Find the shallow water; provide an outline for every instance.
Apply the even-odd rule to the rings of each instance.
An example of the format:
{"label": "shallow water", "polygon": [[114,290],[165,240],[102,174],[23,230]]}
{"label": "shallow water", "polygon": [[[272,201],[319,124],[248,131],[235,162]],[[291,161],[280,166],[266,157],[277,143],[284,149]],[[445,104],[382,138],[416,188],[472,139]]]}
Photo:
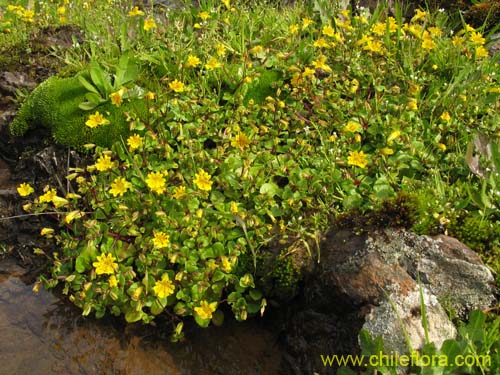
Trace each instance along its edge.
{"label": "shallow water", "polygon": [[276,336],[257,322],[234,323],[229,320],[221,328],[197,329],[189,333],[189,339],[186,343],[174,344],[156,334],[153,329],[139,326],[125,327],[112,322],[82,317],[77,309],[63,302],[53,294],[42,289],[35,295],[31,283],[23,281],[24,270],[16,265],[13,260],[1,260],[0,265],[0,374],[17,375],[40,375],[61,374],[65,375],[96,374],[139,375],[222,374],[278,374],[282,354],[276,342]]}

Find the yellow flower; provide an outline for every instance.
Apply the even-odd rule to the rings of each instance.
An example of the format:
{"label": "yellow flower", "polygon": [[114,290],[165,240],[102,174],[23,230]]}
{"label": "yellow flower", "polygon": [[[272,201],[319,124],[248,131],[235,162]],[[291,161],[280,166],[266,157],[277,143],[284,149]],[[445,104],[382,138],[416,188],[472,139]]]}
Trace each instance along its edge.
{"label": "yellow flower", "polygon": [[223,271],[228,273],[230,272],[232,268],[232,264],[228,257],[226,256],[221,256],[222,268]]}
{"label": "yellow flower", "polygon": [[117,287],[118,285],[118,281],[115,275],[114,274],[110,276],[108,280],[108,283],[111,288]]}
{"label": "yellow flower", "polygon": [[175,80],[169,83],[169,88],[175,92],[177,93],[181,93],[184,92],[184,84],[176,79]]}
{"label": "yellow flower", "polygon": [[199,307],[194,308],[195,312],[201,319],[208,320],[212,318],[213,312],[215,312],[217,308],[217,302],[208,303],[207,301],[201,301]]}
{"label": "yellow flower", "polygon": [[104,155],[100,157],[95,164],[96,169],[99,171],[105,171],[114,167],[114,162],[112,162],[110,156],[106,155]]}
{"label": "yellow flower", "polygon": [[128,15],[133,17],[137,16],[141,16],[144,15],[144,12],[140,10],[139,9],[136,5],[133,9],[128,12]]}
{"label": "yellow flower", "polygon": [[222,57],[223,56],[226,54],[226,48],[222,43],[218,43],[216,47],[216,51],[217,55]]}
{"label": "yellow flower", "polygon": [[174,189],[174,193],[173,197],[176,199],[179,199],[185,196],[186,194],[186,188],[183,184],[182,186],[179,186]]}
{"label": "yellow flower", "polygon": [[470,35],[469,37],[470,41],[477,45],[481,46],[485,44],[486,40],[485,39],[480,32],[473,31]]}
{"label": "yellow flower", "polygon": [[344,131],[353,133],[361,131],[362,129],[361,125],[357,122],[353,121],[348,121],[347,125],[343,128]]}
{"label": "yellow flower", "polygon": [[61,6],[57,8],[56,13],[59,15],[64,15],[66,12],[66,7],[62,6]]}
{"label": "yellow flower", "polygon": [[452,40],[452,44],[456,47],[458,47],[462,46],[464,42],[464,38],[461,36],[455,35]]}
{"label": "yellow flower", "polygon": [[189,68],[198,66],[201,62],[199,58],[195,56],[191,55],[189,55],[185,64],[186,67]]}
{"label": "yellow flower", "polygon": [[359,151],[351,151],[349,154],[347,162],[349,166],[350,165],[357,166],[361,168],[366,168],[366,166],[368,162],[366,156],[363,151],[357,152]]}
{"label": "yellow flower", "polygon": [[475,57],[478,58],[487,57],[489,55],[488,51],[485,47],[481,46],[477,46],[475,50]]}
{"label": "yellow flower", "polygon": [[110,123],[109,120],[105,119],[97,110],[94,114],[89,116],[89,118],[86,122],[85,125],[91,128],[94,128],[101,125],[106,125]]}
{"label": "yellow flower", "polygon": [[52,202],[56,208],[63,207],[61,206],[66,206],[69,202],[68,200],[62,197],[60,197],[56,195],[52,198]]}
{"label": "yellow flower", "polygon": [[426,18],[427,16],[427,12],[423,11],[419,9],[416,9],[415,14],[411,20],[411,22],[415,22]]}
{"label": "yellow flower", "polygon": [[394,150],[392,148],[384,147],[386,148],[382,148],[380,151],[382,155],[390,155],[394,154]]}
{"label": "yellow flower", "polygon": [[40,235],[44,236],[48,236],[46,237],[51,238],[54,232],[54,229],[45,227],[41,229],[40,234]]}
{"label": "yellow flower", "polygon": [[155,282],[153,289],[158,298],[166,298],[174,293],[175,289],[175,287],[169,278],[168,274],[164,274],[161,279],[161,280]]}
{"label": "yellow flower", "polygon": [[335,37],[335,32],[334,28],[329,25],[324,25],[322,29],[322,34],[325,35],[332,37]]}
{"label": "yellow flower", "polygon": [[256,45],[247,52],[251,53],[249,54],[256,55],[264,51],[264,48],[260,45]]}
{"label": "yellow flower", "polygon": [[200,18],[204,21],[210,18],[210,16],[208,12],[204,11],[203,11],[198,14],[199,18]]}
{"label": "yellow flower", "polygon": [[411,98],[408,101],[407,105],[408,109],[409,109],[413,111],[417,111],[418,109],[418,103],[417,99]]}
{"label": "yellow flower", "polygon": [[248,138],[244,133],[240,132],[235,136],[233,137],[231,141],[231,145],[236,148],[238,148],[242,151],[251,144]]}
{"label": "yellow flower", "polygon": [[208,62],[205,64],[205,68],[208,70],[214,70],[222,67],[222,64],[216,59],[212,57],[213,58],[210,58]]}
{"label": "yellow flower", "polygon": [[155,22],[153,18],[149,17],[144,22],[143,29],[146,31],[148,31],[157,27]]}
{"label": "yellow flower", "polygon": [[437,143],[437,145],[436,145],[440,150],[444,152],[444,150],[445,152],[447,148],[445,144],[441,143]]}
{"label": "yellow flower", "polygon": [[298,31],[300,27],[298,26],[300,25],[294,24],[289,26],[289,33],[292,35],[296,34]]}
{"label": "yellow flower", "polygon": [[117,177],[111,184],[110,192],[114,197],[118,196],[122,196],[129,188],[130,184],[125,178],[121,177]]}
{"label": "yellow flower", "polygon": [[166,182],[164,177],[162,173],[160,172],[153,172],[149,173],[146,179],[146,183],[149,188],[154,192],[158,194],[159,194],[163,193],[166,189]]}
{"label": "yellow flower", "polygon": [[375,34],[381,36],[385,34],[387,28],[386,23],[378,22],[372,26],[371,31]]}
{"label": "yellow flower", "polygon": [[435,26],[433,27],[429,27],[428,30],[430,34],[437,37],[441,36],[443,32],[442,31],[439,27]]}
{"label": "yellow flower", "polygon": [[312,19],[308,18],[302,18],[302,30],[304,30],[310,26],[310,25],[314,23],[314,21]]}
{"label": "yellow flower", "polygon": [[446,111],[442,113],[440,117],[443,121],[448,122],[451,120],[451,116],[450,116],[449,112]]}
{"label": "yellow flower", "polygon": [[211,175],[210,175],[203,170],[201,168],[197,174],[196,174],[194,179],[193,181],[196,186],[200,189],[206,191],[210,191],[212,187],[213,181],[211,181]]}
{"label": "yellow flower", "polygon": [[93,263],[94,268],[95,266],[97,276],[98,275],[105,274],[114,274],[117,269],[118,269],[118,264],[114,261],[116,261],[116,259],[113,255],[109,253],[104,253],[106,254],[98,255],[97,257],[97,261]]}
{"label": "yellow flower", "polygon": [[329,48],[330,46],[329,44],[324,38],[320,37],[313,43],[313,46],[319,48]]}
{"label": "yellow flower", "polygon": [[153,240],[152,241],[155,248],[165,248],[170,246],[169,235],[164,233],[160,231],[156,231],[154,234]]}
{"label": "yellow flower", "polygon": [[351,93],[356,93],[359,88],[359,81],[357,79],[353,79],[350,84],[349,91]]}
{"label": "yellow flower", "polygon": [[124,88],[120,88],[119,90],[115,92],[110,94],[111,101],[116,107],[120,107],[121,103],[122,103],[123,95],[125,90]]}
{"label": "yellow flower", "polygon": [[235,214],[239,212],[238,205],[237,203],[233,201],[230,205],[230,209],[231,213]]}
{"label": "yellow flower", "polygon": [[363,50],[374,52],[382,54],[383,52],[383,47],[381,42],[377,41],[369,40],[363,48]]}
{"label": "yellow flower", "polygon": [[28,183],[21,183],[17,188],[17,193],[18,191],[19,195],[23,197],[28,196],[35,191],[34,190]]}
{"label": "yellow flower", "polygon": [[401,135],[401,132],[398,130],[393,130],[387,139],[387,142],[390,144],[397,138]]}
{"label": "yellow flower", "polygon": [[302,73],[302,77],[314,76],[316,72],[315,70],[308,67],[306,67]]}
{"label": "yellow flower", "polygon": [[80,211],[76,210],[68,213],[65,217],[65,223],[69,224],[74,220],[80,218],[84,216],[84,213]]}
{"label": "yellow flower", "polygon": [[332,72],[332,70],[326,63],[327,58],[326,57],[325,55],[320,55],[317,60],[315,60],[312,62],[313,66],[317,69],[321,69],[325,71],[326,72]]}
{"label": "yellow flower", "polygon": [[39,197],[39,203],[48,203],[53,201],[53,199],[56,195],[56,190],[53,188],[49,188],[43,195]]}
{"label": "yellow flower", "polygon": [[148,100],[154,100],[156,96],[156,94],[150,91],[145,94],[145,98]]}
{"label": "yellow flower", "polygon": [[127,140],[127,144],[128,144],[131,151],[133,151],[136,149],[141,147],[143,143],[142,137],[141,136],[137,134],[132,134]]}
{"label": "yellow flower", "polygon": [[432,39],[431,35],[426,31],[425,31],[422,38],[422,42],[421,46],[423,49],[430,50],[434,49],[436,46],[435,42]]}

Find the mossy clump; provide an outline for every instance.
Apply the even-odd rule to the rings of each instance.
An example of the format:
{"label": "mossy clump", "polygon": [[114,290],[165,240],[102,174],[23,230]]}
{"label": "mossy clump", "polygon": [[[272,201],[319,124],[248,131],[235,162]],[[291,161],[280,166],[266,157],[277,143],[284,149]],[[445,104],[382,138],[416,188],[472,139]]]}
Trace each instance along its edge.
{"label": "mossy clump", "polygon": [[[143,112],[145,104],[138,100],[127,102],[123,102],[121,106],[117,107],[110,102],[106,102],[98,106],[91,112],[80,109],[79,104],[85,101],[85,95],[88,91],[79,82],[78,75],[67,78],[62,78],[54,76],[41,83],[28,97],[18,112],[9,129],[13,135],[22,136],[30,129],[36,127],[44,127],[50,129],[53,137],[57,143],[79,149],[85,144],[92,143],[108,148],[122,137],[126,137],[129,131],[129,126],[125,115],[127,111]],[[99,111],[111,124],[103,125],[92,129],[84,125],[88,118],[95,111]]]}

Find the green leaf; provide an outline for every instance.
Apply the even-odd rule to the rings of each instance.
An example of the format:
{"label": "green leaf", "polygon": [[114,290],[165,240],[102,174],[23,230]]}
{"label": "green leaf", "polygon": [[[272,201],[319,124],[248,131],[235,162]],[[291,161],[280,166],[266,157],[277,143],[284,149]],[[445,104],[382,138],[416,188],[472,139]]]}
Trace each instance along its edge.
{"label": "green leaf", "polygon": [[138,321],[141,320],[144,314],[142,311],[136,311],[136,310],[132,308],[126,312],[125,316],[125,320],[129,323],[133,323]]}
{"label": "green leaf", "polygon": [[210,319],[203,319],[199,317],[199,316],[195,314],[194,317],[196,322],[199,326],[204,328],[208,326],[210,322]]}
{"label": "green leaf", "polygon": [[78,80],[87,91],[100,95],[99,91],[84,77],[82,75],[78,75]]}
{"label": "green leaf", "polygon": [[214,312],[212,318],[212,323],[216,326],[222,326],[222,325],[224,321],[224,313],[220,310],[218,310]]}
{"label": "green leaf", "polygon": [[86,111],[90,111],[96,108],[98,105],[92,102],[81,102],[78,107],[82,110]]}
{"label": "green leaf", "polygon": [[275,183],[271,182],[268,183],[265,183],[261,186],[259,192],[261,193],[259,194],[267,195],[272,198],[273,197],[279,193],[280,189]]}

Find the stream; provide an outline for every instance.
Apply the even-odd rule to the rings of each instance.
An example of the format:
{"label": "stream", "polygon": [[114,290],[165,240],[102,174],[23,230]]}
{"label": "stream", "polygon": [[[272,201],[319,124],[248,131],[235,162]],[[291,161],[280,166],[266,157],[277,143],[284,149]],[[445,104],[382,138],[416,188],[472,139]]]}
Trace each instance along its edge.
{"label": "stream", "polygon": [[2,340],[0,347],[1,374],[18,375],[48,375],[52,374],[71,375],[93,374],[100,375],[169,375],[192,374],[202,375],[225,374],[262,374],[271,375],[279,373],[281,354],[276,335],[257,321],[238,323],[228,319],[222,327],[212,327],[205,329],[194,329],[187,332],[187,342],[173,344],[165,337],[160,337],[157,327],[144,327],[139,324],[128,327],[114,320],[96,320],[91,317],[82,317],[80,311],[52,293],[42,289],[37,293],[32,291],[33,284],[26,278],[26,270],[18,266],[15,259],[8,257],[0,260],[0,336]]}

